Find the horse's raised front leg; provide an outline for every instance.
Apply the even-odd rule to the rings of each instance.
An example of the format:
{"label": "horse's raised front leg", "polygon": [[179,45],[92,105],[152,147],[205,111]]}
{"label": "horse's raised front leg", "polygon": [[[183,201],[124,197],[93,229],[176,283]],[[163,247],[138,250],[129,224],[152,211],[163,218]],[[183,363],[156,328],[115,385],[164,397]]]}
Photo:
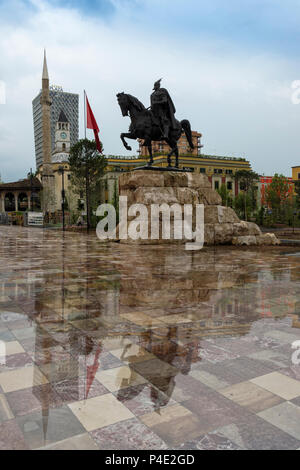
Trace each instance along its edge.
{"label": "horse's raised front leg", "polygon": [[133,150],[132,149],[132,147],[128,145],[128,144],[125,139],[126,138],[132,139],[135,140],[136,138],[136,136],[134,134],[130,133],[122,133],[120,136],[121,139],[125,148],[129,151]]}

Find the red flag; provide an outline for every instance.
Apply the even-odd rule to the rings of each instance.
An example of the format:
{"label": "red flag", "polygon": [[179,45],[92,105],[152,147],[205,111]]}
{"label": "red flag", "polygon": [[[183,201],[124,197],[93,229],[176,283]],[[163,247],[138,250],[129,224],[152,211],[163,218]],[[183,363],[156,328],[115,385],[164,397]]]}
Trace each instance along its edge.
{"label": "red flag", "polygon": [[99,128],[91,108],[86,94],[86,108],[87,118],[86,127],[89,129],[93,129],[96,143],[98,151],[102,154],[102,148],[101,143],[99,139]]}
{"label": "red flag", "polygon": [[94,380],[94,379],[99,367],[99,358],[102,351],[102,350],[101,346],[98,345],[94,360],[94,364],[91,366],[87,366],[87,374],[86,378],[87,382],[87,386],[86,395],[85,399],[89,398],[88,397],[89,392]]}

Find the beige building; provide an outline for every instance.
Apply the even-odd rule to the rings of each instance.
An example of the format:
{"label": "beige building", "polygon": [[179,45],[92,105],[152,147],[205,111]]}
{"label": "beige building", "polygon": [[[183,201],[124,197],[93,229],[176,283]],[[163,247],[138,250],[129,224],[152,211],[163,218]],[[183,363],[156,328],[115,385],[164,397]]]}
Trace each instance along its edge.
{"label": "beige building", "polygon": [[[196,131],[192,131],[192,141],[194,145],[194,149],[191,149],[185,134],[183,133],[180,138],[178,142],[178,147],[180,155],[188,154],[192,156],[197,156],[201,154],[201,148],[203,147],[201,143],[202,134]],[[166,154],[170,152],[170,148],[165,141],[160,141],[158,142],[152,142],[152,151],[154,155],[159,154]],[[139,155],[142,157],[148,157],[149,153],[148,148],[143,145],[144,141],[139,139]]]}

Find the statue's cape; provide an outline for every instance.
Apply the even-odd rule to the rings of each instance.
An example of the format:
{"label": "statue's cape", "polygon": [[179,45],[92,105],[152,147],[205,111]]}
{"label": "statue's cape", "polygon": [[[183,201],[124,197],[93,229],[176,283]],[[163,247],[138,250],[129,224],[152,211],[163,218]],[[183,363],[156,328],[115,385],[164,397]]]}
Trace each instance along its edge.
{"label": "statue's cape", "polygon": [[166,102],[168,106],[169,114],[171,121],[173,127],[176,127],[176,122],[174,114],[176,113],[176,109],[173,102],[171,97],[170,96],[168,91],[164,88],[160,88],[158,92],[154,92],[151,96],[151,105],[156,104],[154,105],[158,105],[164,103],[157,100],[156,102],[155,98],[158,94],[165,95],[166,100],[163,101]]}

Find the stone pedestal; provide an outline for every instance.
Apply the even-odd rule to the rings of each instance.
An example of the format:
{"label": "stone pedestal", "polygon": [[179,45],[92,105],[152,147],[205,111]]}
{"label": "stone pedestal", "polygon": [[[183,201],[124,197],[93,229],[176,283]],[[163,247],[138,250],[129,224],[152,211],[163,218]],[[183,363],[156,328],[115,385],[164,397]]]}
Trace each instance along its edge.
{"label": "stone pedestal", "polygon": [[[171,238],[167,240],[163,239],[160,232],[160,239],[151,241],[151,205],[156,204],[160,205],[165,204],[169,205],[178,204],[182,207],[186,204],[192,205],[195,211],[198,204],[204,204],[204,237],[206,245],[220,245],[224,244],[243,245],[275,245],[281,242],[272,234],[262,234],[257,224],[240,220],[232,208],[222,206],[222,200],[218,193],[212,189],[207,176],[202,174],[167,172],[156,172],[139,170],[122,174],[119,179],[120,196],[127,196],[128,208],[133,204],[142,204],[146,206],[148,213],[149,236],[147,240],[140,239],[136,240],[129,239],[120,242],[144,244],[162,244],[186,243],[187,239],[175,240],[173,234],[174,215],[171,216]],[[128,216],[128,224],[136,218]],[[160,226],[162,223],[162,217],[160,217]],[[193,231],[195,228],[193,219]]]}

